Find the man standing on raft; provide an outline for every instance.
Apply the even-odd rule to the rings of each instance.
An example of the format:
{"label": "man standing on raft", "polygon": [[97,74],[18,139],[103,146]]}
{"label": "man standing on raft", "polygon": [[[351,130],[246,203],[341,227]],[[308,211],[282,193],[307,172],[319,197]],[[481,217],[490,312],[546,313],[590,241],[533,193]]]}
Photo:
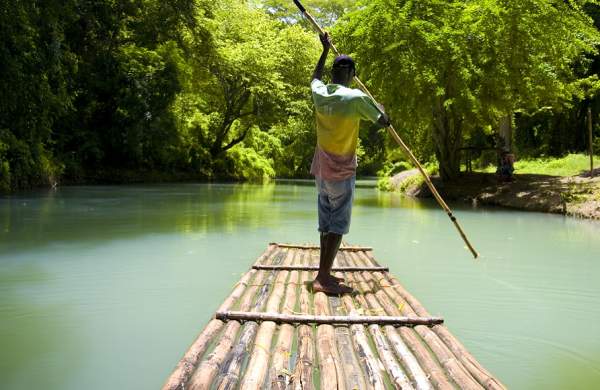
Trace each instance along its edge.
{"label": "man standing on raft", "polygon": [[331,73],[332,83],[327,85],[321,81],[325,63],[331,44],[327,34],[320,36],[323,51],[315,69],[311,85],[313,102],[315,106],[317,127],[317,145],[311,166],[311,172],[315,177],[318,194],[318,214],[320,238],[320,264],[318,274],[313,284],[313,291],[336,295],[353,292],[351,288],[340,283],[343,279],[336,278],[330,274],[333,263],[341,243],[342,238],[349,230],[357,164],[356,151],[360,119],[369,120],[383,127],[389,125],[389,117],[380,110],[372,99],[360,90],[348,88],[355,74],[355,63],[348,55],[341,55],[334,59]]}

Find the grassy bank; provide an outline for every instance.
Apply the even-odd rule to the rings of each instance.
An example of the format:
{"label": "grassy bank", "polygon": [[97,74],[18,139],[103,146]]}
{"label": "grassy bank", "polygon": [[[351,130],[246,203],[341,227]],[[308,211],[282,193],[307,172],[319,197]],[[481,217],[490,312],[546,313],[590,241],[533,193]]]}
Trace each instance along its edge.
{"label": "grassy bank", "polygon": [[[515,170],[515,174],[532,174],[556,176],[575,176],[589,171],[590,167],[590,160],[588,155],[582,154],[569,154],[561,158],[555,158],[545,157],[529,159],[521,159],[516,161],[514,165]],[[475,171],[489,173],[493,173],[497,170],[495,166],[491,165],[483,169],[475,169]],[[594,168],[600,167],[600,156],[594,156]]]}

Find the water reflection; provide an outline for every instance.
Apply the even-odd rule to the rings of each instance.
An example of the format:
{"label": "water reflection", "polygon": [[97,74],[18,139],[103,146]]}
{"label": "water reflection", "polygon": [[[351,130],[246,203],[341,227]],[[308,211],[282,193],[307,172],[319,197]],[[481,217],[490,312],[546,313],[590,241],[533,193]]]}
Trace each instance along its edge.
{"label": "water reflection", "polygon": [[[0,340],[2,347],[0,388],[21,389],[40,387],[49,389],[104,388],[157,388],[235,282],[270,241],[293,242],[316,242],[316,193],[312,180],[298,184],[188,184],[112,187],[72,187],[0,198]],[[558,216],[493,209],[476,209],[460,203],[451,206],[482,258],[474,262],[448,218],[434,201],[418,201],[369,188],[357,188],[349,243],[375,247],[375,254],[434,315],[443,315],[449,327],[485,366],[512,388],[574,388],[583,388],[598,381],[600,338],[600,292],[597,286],[600,278],[600,224]],[[133,377],[130,369],[148,374]]]}

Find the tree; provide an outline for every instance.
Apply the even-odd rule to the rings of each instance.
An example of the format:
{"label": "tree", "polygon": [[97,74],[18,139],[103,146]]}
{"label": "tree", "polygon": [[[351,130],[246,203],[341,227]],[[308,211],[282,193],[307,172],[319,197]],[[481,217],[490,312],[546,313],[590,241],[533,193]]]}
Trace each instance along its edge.
{"label": "tree", "polygon": [[568,99],[581,88],[582,82],[576,78],[573,69],[574,62],[584,53],[593,51],[599,36],[587,16],[572,2],[548,2],[544,0],[499,0],[486,2],[427,0],[416,2],[410,1],[372,0],[343,17],[336,30],[336,37],[342,40],[343,47],[354,53],[363,67],[363,74],[390,111],[395,122],[402,128],[425,128],[431,133],[442,178],[448,180],[456,178],[460,167],[459,149],[465,135],[478,128],[489,125],[497,126],[501,118],[521,107],[528,108]]}
{"label": "tree", "polygon": [[[179,104],[181,116],[190,116],[190,111],[196,111],[189,134],[198,140],[191,142],[192,155],[199,169],[206,169],[205,165],[213,165],[214,169],[228,171],[228,165],[223,163],[227,158],[227,153],[243,143],[252,131],[268,131],[273,127],[287,122],[290,115],[306,114],[306,105],[297,103],[308,99],[307,88],[312,60],[311,56],[316,50],[316,45],[308,46],[310,50],[305,49],[311,41],[308,34],[299,27],[286,25],[268,16],[263,10],[251,7],[244,3],[226,1],[214,6],[211,17],[204,14],[199,16],[203,21],[199,23],[210,27],[210,43],[190,50],[197,52],[201,49],[203,54],[192,59],[193,70],[185,94]],[[187,39],[192,48],[200,42],[192,33]]]}

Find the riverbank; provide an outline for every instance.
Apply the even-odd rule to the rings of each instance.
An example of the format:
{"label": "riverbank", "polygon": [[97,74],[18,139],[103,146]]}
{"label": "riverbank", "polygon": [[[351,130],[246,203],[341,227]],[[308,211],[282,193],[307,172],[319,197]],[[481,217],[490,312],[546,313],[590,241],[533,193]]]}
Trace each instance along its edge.
{"label": "riverbank", "polygon": [[[555,176],[536,174],[517,174],[513,182],[499,183],[495,174],[479,172],[471,173],[463,173],[455,183],[442,183],[438,177],[433,177],[433,181],[440,194],[447,200],[463,201],[479,205],[491,205],[529,211],[553,213],[584,218],[600,220],[600,169],[596,169],[594,179],[584,175],[570,176]],[[416,198],[431,197],[430,191],[422,180],[414,180],[418,173],[416,169],[399,173],[390,179],[388,189],[401,192]],[[411,181],[415,183],[407,185]]]}

